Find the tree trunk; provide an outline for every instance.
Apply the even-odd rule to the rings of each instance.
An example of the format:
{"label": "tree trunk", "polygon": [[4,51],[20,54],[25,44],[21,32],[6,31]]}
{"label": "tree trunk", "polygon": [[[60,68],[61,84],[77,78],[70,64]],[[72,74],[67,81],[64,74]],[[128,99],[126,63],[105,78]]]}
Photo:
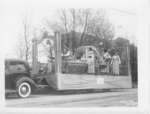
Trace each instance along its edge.
{"label": "tree trunk", "polygon": [[80,45],[81,47],[84,37],[87,27],[88,21],[88,12],[85,17],[85,23],[83,31],[80,38]]}

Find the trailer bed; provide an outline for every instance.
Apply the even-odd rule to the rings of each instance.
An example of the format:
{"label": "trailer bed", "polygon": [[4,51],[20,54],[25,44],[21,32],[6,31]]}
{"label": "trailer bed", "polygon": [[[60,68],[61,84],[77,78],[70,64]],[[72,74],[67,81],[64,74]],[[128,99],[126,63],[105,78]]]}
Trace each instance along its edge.
{"label": "trailer bed", "polygon": [[50,86],[58,90],[62,90],[79,89],[103,89],[120,88],[131,88],[132,86],[131,77],[129,76],[120,76],[100,75],[80,74],[82,75],[76,74],[65,74],[59,73],[61,74],[50,75],[46,77],[47,81],[49,85]]}

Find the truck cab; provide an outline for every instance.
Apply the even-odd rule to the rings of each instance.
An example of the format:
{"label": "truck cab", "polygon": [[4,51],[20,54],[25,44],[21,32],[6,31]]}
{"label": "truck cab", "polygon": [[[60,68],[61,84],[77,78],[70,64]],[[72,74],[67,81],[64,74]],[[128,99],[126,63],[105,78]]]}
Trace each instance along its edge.
{"label": "truck cab", "polygon": [[13,92],[18,94],[18,96],[23,98],[28,97],[31,93],[33,88],[37,86],[36,85],[32,78],[31,77],[30,69],[29,65],[26,61],[14,59],[6,59],[5,62],[5,94],[8,95],[8,94]]}

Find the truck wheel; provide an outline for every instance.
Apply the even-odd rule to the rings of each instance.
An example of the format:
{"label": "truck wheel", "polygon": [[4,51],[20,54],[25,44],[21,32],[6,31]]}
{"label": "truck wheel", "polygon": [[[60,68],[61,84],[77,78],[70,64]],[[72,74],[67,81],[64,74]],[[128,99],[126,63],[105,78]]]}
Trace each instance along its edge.
{"label": "truck wheel", "polygon": [[31,93],[31,85],[27,82],[23,82],[19,84],[17,88],[17,90],[19,97],[24,98],[28,97]]}

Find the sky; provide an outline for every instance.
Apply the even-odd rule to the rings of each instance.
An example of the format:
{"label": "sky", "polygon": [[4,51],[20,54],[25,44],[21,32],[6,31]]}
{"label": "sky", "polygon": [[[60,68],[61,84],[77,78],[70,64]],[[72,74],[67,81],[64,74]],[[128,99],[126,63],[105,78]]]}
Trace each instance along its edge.
{"label": "sky", "polygon": [[[16,46],[20,37],[20,35],[22,31],[22,20],[25,15],[29,16],[28,17],[29,22],[32,26],[37,28],[41,28],[44,21],[47,17],[51,22],[55,21],[55,12],[60,8],[69,7],[65,3],[64,6],[59,7],[60,4],[46,0],[48,2],[43,2],[31,0],[31,2],[23,0],[19,1],[15,0],[17,2],[2,2],[3,4],[3,23],[5,26],[3,27],[4,31],[4,40],[5,56],[10,57],[16,57]],[[115,30],[115,37],[120,37],[118,36],[126,37],[132,42],[136,44],[136,39],[137,11],[137,6],[135,0],[132,0],[135,2],[130,2],[127,0],[128,2],[123,2],[123,3],[118,0],[117,0],[115,4],[109,5],[104,5],[105,7],[101,5],[98,7],[95,3],[95,7],[91,6],[90,8],[105,8],[107,16],[114,26]],[[85,8],[90,7],[88,5],[83,7],[74,5],[73,7],[78,8]],[[99,3],[105,4],[105,2],[101,2]],[[117,1],[119,1],[119,6]]]}

